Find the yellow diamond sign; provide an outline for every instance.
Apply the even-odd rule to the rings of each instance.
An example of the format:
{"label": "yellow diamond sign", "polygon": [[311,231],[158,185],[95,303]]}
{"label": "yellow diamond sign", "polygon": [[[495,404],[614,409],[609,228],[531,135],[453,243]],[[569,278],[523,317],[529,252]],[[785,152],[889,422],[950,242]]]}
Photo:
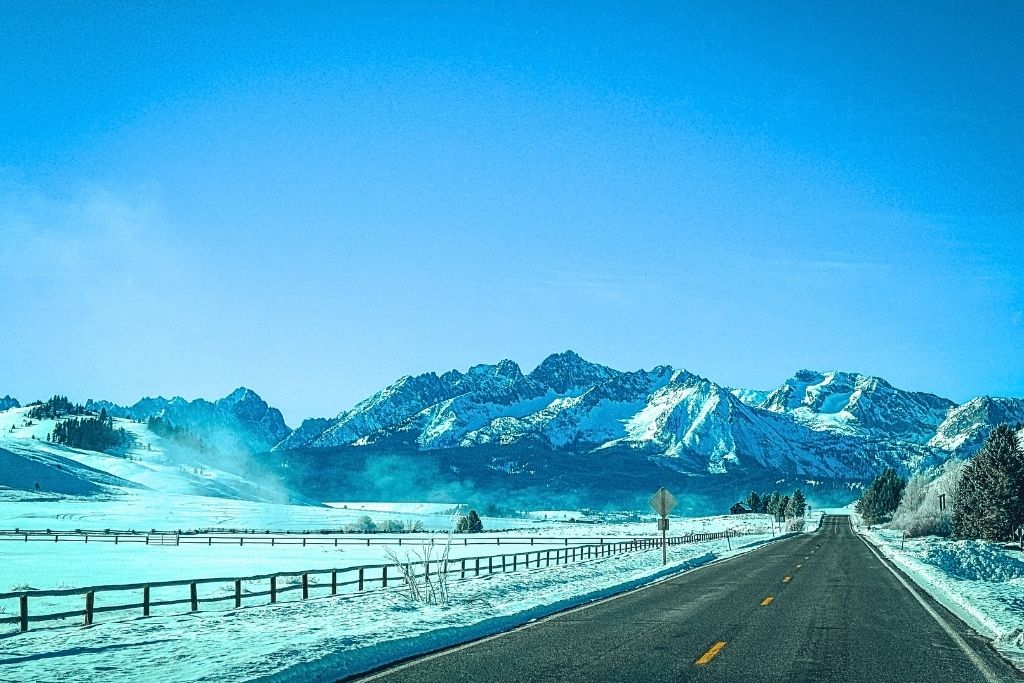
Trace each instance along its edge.
{"label": "yellow diamond sign", "polygon": [[665,488],[661,488],[650,498],[650,505],[660,516],[667,517],[673,509],[677,506],[678,502],[676,498]]}

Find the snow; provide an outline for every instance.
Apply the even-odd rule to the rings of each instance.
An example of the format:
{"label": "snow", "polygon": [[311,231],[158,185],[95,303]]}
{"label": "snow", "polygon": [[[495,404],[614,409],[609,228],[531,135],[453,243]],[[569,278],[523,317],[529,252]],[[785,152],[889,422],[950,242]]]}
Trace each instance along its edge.
{"label": "snow", "polygon": [[112,620],[102,620],[88,628],[42,628],[6,638],[0,661],[0,678],[13,671],[19,680],[104,681],[134,681],[140,671],[159,672],[160,681],[258,680],[273,681],[333,681],[400,659],[501,631],[563,609],[630,589],[743,552],[749,552],[771,536],[749,537],[747,546],[728,551],[724,541],[669,547],[669,565],[662,568],[660,551],[630,553],[604,559],[452,582],[450,604],[429,607],[406,600],[401,588],[230,610]]}
{"label": "snow", "polygon": [[993,647],[1024,671],[1024,557],[1024,553],[992,542],[973,540],[956,540],[932,536],[906,539],[901,551],[902,532],[888,529],[859,530],[859,532],[932,597],[980,633],[993,640]]}

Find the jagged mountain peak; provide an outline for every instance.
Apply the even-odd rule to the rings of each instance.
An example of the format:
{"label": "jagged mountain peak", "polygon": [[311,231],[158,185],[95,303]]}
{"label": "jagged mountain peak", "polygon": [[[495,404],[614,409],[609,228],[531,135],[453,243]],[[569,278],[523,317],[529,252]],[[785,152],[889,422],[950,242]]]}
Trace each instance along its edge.
{"label": "jagged mountain peak", "polygon": [[0,411],[7,410],[11,408],[17,408],[21,407],[19,401],[8,394],[1,398],[0,399]]}
{"label": "jagged mountain peak", "polygon": [[530,378],[550,388],[557,394],[563,394],[584,388],[588,388],[612,378],[620,373],[605,366],[593,363],[584,359],[574,351],[569,350],[550,355],[541,362],[530,374]]}

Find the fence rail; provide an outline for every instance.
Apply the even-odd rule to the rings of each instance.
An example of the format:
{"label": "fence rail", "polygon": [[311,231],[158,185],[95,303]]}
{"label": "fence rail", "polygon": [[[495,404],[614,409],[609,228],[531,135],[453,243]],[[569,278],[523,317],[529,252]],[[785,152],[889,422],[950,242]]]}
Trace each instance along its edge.
{"label": "fence rail", "polygon": [[[42,530],[0,530],[0,541],[35,542],[70,542],[123,544],[130,543],[159,546],[170,545],[222,545],[243,546],[247,545],[356,546],[434,546],[447,544],[447,534],[438,534],[433,536],[404,534],[348,534],[343,532],[331,533],[300,534],[245,532],[216,533],[105,531],[67,531],[46,529]],[[542,536],[532,535],[510,536],[488,536],[477,534],[460,534],[455,536],[452,545],[459,546],[482,545],[545,545],[598,544],[642,540],[646,536]]]}
{"label": "fence rail", "polygon": [[[276,603],[282,594],[301,590],[301,600],[309,599],[311,588],[319,588],[320,597],[339,594],[340,589],[352,588],[350,592],[383,589],[401,580],[393,563],[325,569],[316,569],[237,577],[204,578],[43,590],[26,590],[0,593],[0,600],[18,599],[18,616],[0,617],[0,624],[18,624],[21,631],[28,631],[30,623],[81,618],[84,625],[93,625],[95,615],[109,612],[141,610],[141,616],[150,616],[152,608],[188,604],[190,612],[198,611],[201,604],[233,601],[235,609],[242,607],[245,599],[269,597],[269,604]],[[482,556],[414,563],[423,573],[457,575],[461,579],[604,558],[619,554],[661,548],[661,538],[637,537],[626,539],[604,538],[602,542]],[[30,598],[80,596],[84,608],[32,615],[29,609]],[[737,532],[730,530],[723,532],[681,535],[667,538],[669,546],[734,538],[759,532]],[[135,591],[140,597],[137,602],[96,606],[96,594]],[[153,588],[189,587],[188,598],[152,600]],[[231,584],[230,594],[199,596],[199,585]],[[243,583],[266,582],[267,589],[243,590]],[[279,579],[291,579],[284,585],[279,585]],[[329,581],[320,582],[317,577],[329,577]]]}

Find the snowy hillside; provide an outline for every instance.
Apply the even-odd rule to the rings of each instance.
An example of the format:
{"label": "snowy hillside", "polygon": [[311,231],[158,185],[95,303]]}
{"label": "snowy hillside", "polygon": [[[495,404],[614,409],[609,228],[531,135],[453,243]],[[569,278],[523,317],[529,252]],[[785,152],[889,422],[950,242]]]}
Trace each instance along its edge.
{"label": "snowy hillside", "polygon": [[268,405],[258,394],[247,388],[240,387],[227,396],[214,402],[199,399],[188,401],[180,397],[170,399],[145,397],[131,406],[122,406],[103,400],[89,400],[85,408],[98,412],[102,409],[112,416],[142,421],[152,418],[161,418],[173,426],[186,429],[205,439],[208,444],[223,446],[230,450],[265,451],[283,440],[291,433],[279,410]]}
{"label": "snowy hillside", "polygon": [[119,495],[138,489],[150,489],[164,493],[210,496],[257,501],[283,501],[291,496],[277,482],[260,476],[247,467],[245,459],[217,451],[195,452],[152,432],[146,424],[123,418],[113,418],[114,427],[124,429],[131,436],[129,445],[112,454],[80,449],[49,442],[47,438],[57,423],[58,419],[32,419],[28,417],[29,407],[0,410],[0,490],[63,494],[76,496]]}

